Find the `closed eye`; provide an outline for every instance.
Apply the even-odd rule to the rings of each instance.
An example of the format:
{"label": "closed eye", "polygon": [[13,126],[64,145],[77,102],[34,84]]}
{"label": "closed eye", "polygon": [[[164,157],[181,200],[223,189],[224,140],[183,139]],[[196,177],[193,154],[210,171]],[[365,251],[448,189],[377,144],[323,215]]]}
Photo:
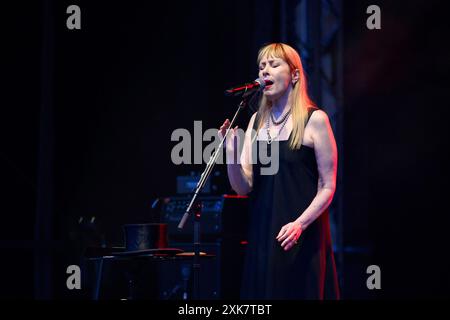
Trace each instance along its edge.
{"label": "closed eye", "polygon": [[[274,64],[270,66],[273,68],[275,68],[281,65],[278,64]],[[261,66],[260,65],[259,70],[263,70],[265,67],[266,66]]]}

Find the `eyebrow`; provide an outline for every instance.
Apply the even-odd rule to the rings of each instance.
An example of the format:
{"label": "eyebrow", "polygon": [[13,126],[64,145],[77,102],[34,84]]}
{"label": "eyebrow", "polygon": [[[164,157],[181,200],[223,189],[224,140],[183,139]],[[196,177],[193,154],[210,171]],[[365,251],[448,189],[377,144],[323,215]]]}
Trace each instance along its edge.
{"label": "eyebrow", "polygon": [[[274,58],[266,60],[270,63],[275,62],[277,62],[276,59],[280,60],[280,58]],[[259,64],[261,65],[262,64],[266,64],[266,62],[260,62]]]}

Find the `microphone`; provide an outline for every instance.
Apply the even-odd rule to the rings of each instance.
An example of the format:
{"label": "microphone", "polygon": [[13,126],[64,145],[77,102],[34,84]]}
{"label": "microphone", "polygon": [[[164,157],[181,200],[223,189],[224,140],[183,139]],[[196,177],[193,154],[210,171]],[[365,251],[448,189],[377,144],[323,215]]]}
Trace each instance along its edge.
{"label": "microphone", "polygon": [[264,89],[265,86],[273,84],[273,82],[269,80],[264,80],[259,78],[250,83],[247,83],[242,85],[231,88],[225,91],[225,95],[229,96],[234,95],[236,95],[235,96],[239,94],[244,93],[244,94],[252,92],[252,91]]}

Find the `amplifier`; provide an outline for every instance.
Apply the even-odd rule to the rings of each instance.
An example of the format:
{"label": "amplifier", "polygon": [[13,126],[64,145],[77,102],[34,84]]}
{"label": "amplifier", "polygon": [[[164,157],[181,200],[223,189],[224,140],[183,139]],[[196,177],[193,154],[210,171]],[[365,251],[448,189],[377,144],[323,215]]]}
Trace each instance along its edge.
{"label": "amplifier", "polygon": [[[201,235],[217,237],[233,237],[246,238],[248,223],[248,196],[226,195],[220,196],[201,196],[197,198],[203,205],[200,221],[200,231]],[[184,237],[193,235],[193,227],[194,217],[191,215],[181,231],[178,229],[178,225],[189,204],[191,197],[181,196],[170,197],[161,209],[161,218],[163,222],[168,224],[168,233],[171,238]]]}

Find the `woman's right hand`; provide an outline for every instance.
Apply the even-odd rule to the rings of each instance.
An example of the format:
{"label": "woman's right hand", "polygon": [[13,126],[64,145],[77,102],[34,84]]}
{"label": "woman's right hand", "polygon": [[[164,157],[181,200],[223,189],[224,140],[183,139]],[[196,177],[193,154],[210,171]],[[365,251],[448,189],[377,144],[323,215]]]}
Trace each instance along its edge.
{"label": "woman's right hand", "polygon": [[[238,137],[237,133],[238,127],[237,125],[234,129],[230,130],[230,131],[225,141],[225,146],[228,152],[229,151],[234,151],[237,147]],[[227,130],[230,126],[230,122],[229,119],[226,119],[223,124],[220,128],[218,133],[221,138],[222,138],[224,137]]]}
{"label": "woman's right hand", "polygon": [[[245,141],[245,133],[237,126],[229,131],[224,143],[225,145],[225,151],[228,177],[232,187],[238,194],[243,195],[248,194],[251,190],[251,183],[252,175],[251,171],[247,174],[248,169],[252,170],[251,166],[247,166],[247,172],[240,162],[241,158],[240,149],[241,148],[240,143],[241,139]],[[218,131],[218,136],[222,138],[225,136],[227,130],[231,124],[228,118],[226,119]]]}

